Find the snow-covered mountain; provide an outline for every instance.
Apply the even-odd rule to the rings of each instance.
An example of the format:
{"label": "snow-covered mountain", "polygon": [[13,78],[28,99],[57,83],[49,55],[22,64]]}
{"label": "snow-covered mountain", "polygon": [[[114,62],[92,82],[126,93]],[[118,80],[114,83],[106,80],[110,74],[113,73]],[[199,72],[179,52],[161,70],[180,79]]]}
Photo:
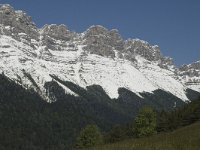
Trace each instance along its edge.
{"label": "snow-covered mountain", "polygon": [[187,65],[185,65],[181,66],[178,71],[179,77],[180,79],[187,87],[197,91],[200,91],[200,61],[198,61],[191,64]]}
{"label": "snow-covered mountain", "polygon": [[110,30],[98,25],[92,26],[83,33],[76,33],[71,31],[64,25],[46,25],[42,28],[38,29],[29,16],[24,11],[16,11],[9,5],[2,5],[0,8],[0,73],[3,74],[16,82],[26,88],[32,88],[42,96],[45,100],[50,101],[56,100],[51,98],[45,88],[45,83],[52,81],[56,82],[68,93],[76,96],[80,96],[56,80],[51,76],[55,76],[64,81],[69,81],[84,88],[91,85],[100,85],[111,98],[116,98],[119,96],[118,91],[119,88],[125,88],[142,97],[140,93],[144,92],[153,93],[153,91],[160,89],[164,91],[168,92],[185,101],[189,100],[186,94],[186,90],[190,88],[200,93],[200,62],[198,62],[178,68],[173,63],[171,58],[163,56],[158,45],[152,46],[147,42],[137,39],[132,39],[124,40],[116,29]]}

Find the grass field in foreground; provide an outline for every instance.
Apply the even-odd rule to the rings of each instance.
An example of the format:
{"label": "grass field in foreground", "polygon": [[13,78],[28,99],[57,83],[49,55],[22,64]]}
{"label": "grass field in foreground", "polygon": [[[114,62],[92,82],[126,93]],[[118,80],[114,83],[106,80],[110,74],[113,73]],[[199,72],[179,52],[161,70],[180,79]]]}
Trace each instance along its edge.
{"label": "grass field in foreground", "polygon": [[99,146],[89,149],[90,150],[200,150],[200,121],[196,123],[186,127],[181,128],[172,132],[167,133],[163,133],[149,137],[145,138],[135,139],[131,139],[116,143]]}

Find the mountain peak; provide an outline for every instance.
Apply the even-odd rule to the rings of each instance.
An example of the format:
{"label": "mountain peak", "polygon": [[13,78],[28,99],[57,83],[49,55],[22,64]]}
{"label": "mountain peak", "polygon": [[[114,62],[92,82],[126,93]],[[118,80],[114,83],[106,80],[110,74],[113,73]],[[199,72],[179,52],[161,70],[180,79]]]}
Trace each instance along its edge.
{"label": "mountain peak", "polygon": [[86,32],[90,32],[94,34],[104,34],[108,32],[108,29],[104,27],[101,25],[93,25],[89,27]]}
{"label": "mountain peak", "polygon": [[9,4],[0,4],[0,10],[10,10],[14,11],[14,8]]}
{"label": "mountain peak", "polygon": [[19,11],[15,11],[13,7],[8,4],[4,4],[0,6],[0,24],[3,25],[1,32],[6,35],[11,36],[16,39],[19,40],[21,40],[18,38],[18,34],[24,33],[27,35],[27,39],[29,36],[29,41],[31,38],[37,40],[38,38],[37,28],[34,22],[32,22],[32,18],[29,16],[23,11],[17,10]]}
{"label": "mountain peak", "polygon": [[60,39],[64,40],[68,39],[70,35],[70,31],[67,29],[66,25],[63,24],[59,25],[54,24],[48,25],[46,24],[40,31],[41,34],[43,35],[47,35],[52,37],[56,39]]}

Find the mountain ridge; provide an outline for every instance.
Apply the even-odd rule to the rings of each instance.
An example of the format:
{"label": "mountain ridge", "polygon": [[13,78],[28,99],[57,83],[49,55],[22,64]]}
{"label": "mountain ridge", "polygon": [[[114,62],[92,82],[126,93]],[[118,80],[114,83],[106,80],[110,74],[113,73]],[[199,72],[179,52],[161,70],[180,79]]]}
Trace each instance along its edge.
{"label": "mountain ridge", "polygon": [[[38,29],[29,16],[24,11],[15,11],[13,7],[9,5],[2,5],[0,9],[0,31],[1,35],[0,40],[1,45],[0,52],[0,71],[13,80],[27,88],[33,88],[45,99],[50,102],[53,101],[46,94],[45,83],[54,80],[51,75],[56,76],[62,80],[72,82],[84,88],[91,85],[100,85],[111,98],[116,98],[119,96],[118,91],[119,88],[125,88],[135,93],[139,96],[141,92],[152,92],[161,89],[172,94],[185,101],[189,100],[186,94],[186,90],[190,88],[196,91],[200,92],[200,85],[199,81],[200,77],[198,63],[184,69],[184,67],[178,68],[173,64],[172,58],[163,56],[158,45],[151,45],[145,41],[137,39],[132,39],[124,40],[116,29],[109,30],[100,25],[92,26],[89,29],[82,33],[71,32],[65,25],[46,25],[42,28]],[[69,89],[65,87],[65,91],[71,94],[78,95]],[[190,85],[187,83],[191,80],[196,85]]]}

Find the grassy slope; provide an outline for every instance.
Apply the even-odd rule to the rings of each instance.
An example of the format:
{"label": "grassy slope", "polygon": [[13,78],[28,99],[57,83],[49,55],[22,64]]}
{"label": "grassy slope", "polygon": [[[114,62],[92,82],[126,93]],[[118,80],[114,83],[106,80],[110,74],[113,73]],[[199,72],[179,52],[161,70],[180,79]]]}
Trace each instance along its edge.
{"label": "grassy slope", "polygon": [[147,138],[135,139],[127,140],[122,142],[106,145],[101,146],[89,149],[92,150],[200,150],[200,122],[199,122],[183,128],[182,128],[170,133],[164,133],[152,136]]}

